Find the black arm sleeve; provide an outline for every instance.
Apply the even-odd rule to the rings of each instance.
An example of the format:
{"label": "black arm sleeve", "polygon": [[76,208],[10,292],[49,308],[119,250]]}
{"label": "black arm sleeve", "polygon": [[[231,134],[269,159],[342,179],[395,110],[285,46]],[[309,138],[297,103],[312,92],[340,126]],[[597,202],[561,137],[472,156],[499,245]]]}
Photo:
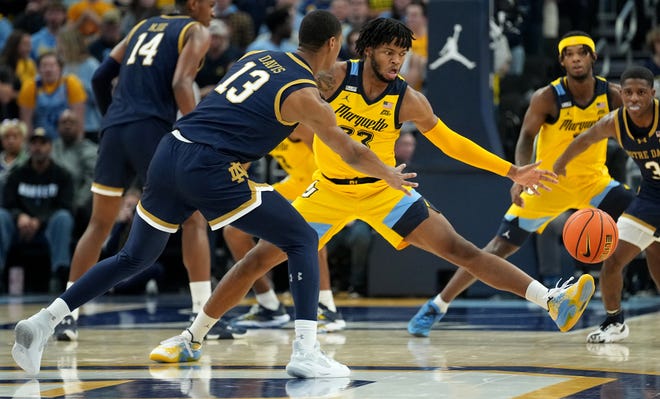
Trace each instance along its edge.
{"label": "black arm sleeve", "polygon": [[95,71],[92,80],[92,86],[96,102],[102,115],[104,116],[112,100],[112,80],[119,75],[120,68],[121,64],[117,62],[114,58],[108,56]]}

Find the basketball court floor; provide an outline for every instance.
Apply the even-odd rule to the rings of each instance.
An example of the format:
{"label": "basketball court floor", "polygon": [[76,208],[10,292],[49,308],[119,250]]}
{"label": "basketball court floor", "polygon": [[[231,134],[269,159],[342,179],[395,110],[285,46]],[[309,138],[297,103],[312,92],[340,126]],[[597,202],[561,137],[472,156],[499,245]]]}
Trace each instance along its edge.
{"label": "basketball court floor", "polygon": [[[158,364],[148,360],[149,351],[160,341],[178,333],[188,325],[189,296],[164,295],[152,298],[106,296],[84,307],[80,322],[80,341],[71,343],[50,341],[46,347],[39,376],[33,380],[15,365],[10,355],[14,323],[43,307],[51,297],[0,297],[0,398],[318,398],[509,398],[590,398],[627,399],[660,397],[660,345],[657,338],[660,327],[660,297],[633,297],[625,302],[631,334],[626,341],[616,344],[590,345],[585,343],[585,334],[602,320],[602,306],[598,299],[593,300],[580,323],[570,333],[560,333],[544,311],[521,300],[457,300],[429,338],[417,338],[407,335],[406,322],[426,298],[408,299],[338,299],[338,304],[348,324],[346,331],[318,335],[325,352],[352,368],[351,378],[307,380],[290,379],[284,369],[291,352],[292,326],[281,329],[250,330],[244,339],[205,342],[202,360],[196,363]],[[234,316],[247,310],[251,301],[247,300],[229,314]]]}

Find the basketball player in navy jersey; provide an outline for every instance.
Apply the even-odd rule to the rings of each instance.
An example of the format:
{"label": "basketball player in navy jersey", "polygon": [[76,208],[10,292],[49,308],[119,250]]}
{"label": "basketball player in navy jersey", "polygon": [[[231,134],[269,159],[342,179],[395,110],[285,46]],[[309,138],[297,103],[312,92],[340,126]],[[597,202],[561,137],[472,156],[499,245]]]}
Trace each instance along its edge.
{"label": "basketball player in navy jersey", "polygon": [[605,116],[591,128],[576,137],[555,162],[554,169],[558,175],[565,175],[568,163],[580,154],[588,150],[591,146],[608,138],[614,138],[636,164],[641,172],[642,180],[637,196],[618,219],[619,243],[612,256],[605,260],[600,275],[600,284],[603,302],[607,315],[605,321],[595,330],[587,336],[587,343],[607,343],[621,341],[629,335],[629,327],[625,324],[621,304],[621,298],[623,286],[623,268],[642,251],[645,251],[648,268],[657,287],[660,283],[660,147],[659,103],[655,96],[653,72],[641,66],[632,66],[623,73],[620,79],[623,106]]}
{"label": "basketball player in navy jersey", "polygon": [[[318,239],[316,233],[284,197],[273,191],[271,186],[252,182],[242,164],[260,159],[291,133],[299,122],[307,125],[348,164],[363,173],[382,179],[392,188],[406,193],[418,184],[407,181],[416,174],[402,172],[405,165],[395,167],[384,164],[371,150],[350,138],[337,124],[333,109],[321,98],[314,75],[333,66],[341,46],[341,26],[337,18],[327,11],[313,11],[304,17],[299,32],[299,49],[294,53],[265,51],[249,53],[237,62],[218,85],[194,110],[177,121],[172,132],[161,141],[151,162],[143,195],[126,244],[119,253],[98,263],[45,309],[16,325],[12,356],[19,366],[32,375],[39,373],[43,349],[55,326],[72,310],[103,293],[120,281],[150,266],[161,253],[169,238],[192,213],[199,209],[214,230],[230,223],[248,233],[273,243],[288,255],[290,285],[295,307],[295,337],[292,356],[286,372],[297,377],[345,377],[351,373],[348,368],[323,354],[316,339],[318,294],[319,290]],[[201,357],[201,341],[224,312],[240,302],[256,280],[271,268],[255,261],[254,250],[225,274],[213,293],[214,302],[222,303],[221,309],[203,310],[187,330],[165,342],[150,355],[153,360],[190,361]]]}
{"label": "basketball player in navy jersey", "polygon": [[[93,195],[93,208],[90,222],[78,243],[72,259],[68,288],[98,261],[103,243],[108,236],[120,209],[123,193],[136,177],[143,185],[149,164],[157,145],[165,133],[170,131],[179,109],[184,116],[194,108],[193,82],[210,43],[210,35],[207,29],[213,15],[214,0],[177,0],[176,5],[183,14],[157,16],[141,21],[113,50],[96,72],[93,79],[95,93],[104,114],[98,159],[92,189]],[[210,269],[210,253],[206,221],[197,211],[182,225],[182,243],[183,263],[187,269],[194,313],[198,313],[211,294]],[[58,340],[77,340],[77,327],[78,309],[70,316],[66,317],[56,329],[55,335]],[[235,334],[246,333],[220,322],[207,338],[233,338]],[[111,80],[119,74],[118,84],[113,95]]]}

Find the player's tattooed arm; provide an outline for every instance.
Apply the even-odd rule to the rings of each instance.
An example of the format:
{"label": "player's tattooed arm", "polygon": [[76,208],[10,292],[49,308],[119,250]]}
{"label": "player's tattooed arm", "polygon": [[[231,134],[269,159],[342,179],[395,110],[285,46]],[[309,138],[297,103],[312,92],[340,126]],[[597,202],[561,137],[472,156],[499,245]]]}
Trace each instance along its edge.
{"label": "player's tattooed arm", "polygon": [[315,76],[318,86],[319,90],[323,98],[327,99],[329,95],[333,90],[335,86],[335,79],[332,73],[327,71],[321,71]]}

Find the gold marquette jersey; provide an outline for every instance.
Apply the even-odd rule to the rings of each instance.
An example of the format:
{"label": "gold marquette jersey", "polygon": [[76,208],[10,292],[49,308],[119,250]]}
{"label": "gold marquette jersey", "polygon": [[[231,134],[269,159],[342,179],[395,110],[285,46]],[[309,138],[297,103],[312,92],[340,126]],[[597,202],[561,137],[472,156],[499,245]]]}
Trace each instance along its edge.
{"label": "gold marquette jersey", "polygon": [[[405,81],[399,77],[388,85],[382,95],[372,101],[367,100],[363,94],[361,76],[362,62],[357,60],[348,60],[347,73],[339,89],[328,100],[335,112],[338,125],[353,139],[369,147],[387,165],[395,166],[394,144],[399,135],[401,126],[398,120],[400,101],[406,89],[407,85]],[[367,177],[344,162],[339,155],[334,152],[320,140],[315,140],[313,147],[317,165],[321,173],[327,177],[338,179],[351,179],[357,177]]]}
{"label": "gold marquette jersey", "polygon": [[[593,125],[611,110],[608,97],[608,83],[602,78],[596,77],[595,95],[590,104],[583,108],[574,103],[571,95],[566,86],[565,77],[552,81],[551,85],[555,92],[560,112],[556,121],[546,121],[542,126],[537,138],[536,149],[536,160],[543,160],[539,168],[551,170],[555,161],[577,135],[583,132]],[[566,178],[592,177],[602,175],[608,175],[608,171],[605,165],[607,146],[607,140],[603,140],[590,147],[588,151],[583,152],[567,165]]]}
{"label": "gold marquette jersey", "polygon": [[291,200],[295,199],[298,195],[302,194],[312,181],[312,175],[316,168],[314,157],[311,150],[304,141],[300,140],[296,141],[287,138],[271,151],[270,154],[288,175],[285,179],[273,185],[276,190],[287,199]]}

